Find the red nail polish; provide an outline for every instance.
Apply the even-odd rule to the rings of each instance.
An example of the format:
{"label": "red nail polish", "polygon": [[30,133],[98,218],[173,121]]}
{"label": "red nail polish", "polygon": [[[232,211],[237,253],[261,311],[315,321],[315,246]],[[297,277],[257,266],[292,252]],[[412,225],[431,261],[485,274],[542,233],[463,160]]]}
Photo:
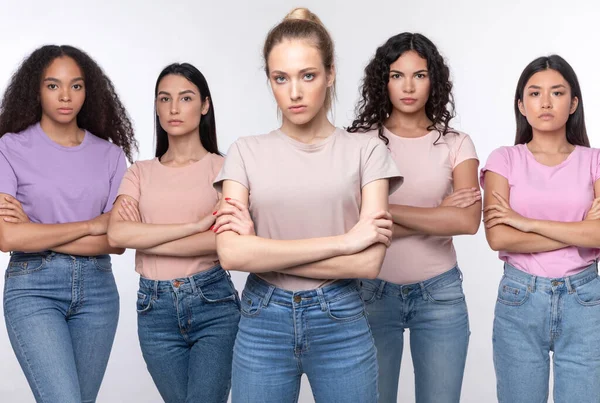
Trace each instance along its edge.
{"label": "red nail polish", "polygon": [[217,213],[217,211],[216,211],[212,213],[214,214],[212,215],[216,215]]}
{"label": "red nail polish", "polygon": [[214,225],[210,227],[209,230],[213,230],[214,226]]}
{"label": "red nail polish", "polygon": [[231,198],[225,198],[226,201],[231,200]]}

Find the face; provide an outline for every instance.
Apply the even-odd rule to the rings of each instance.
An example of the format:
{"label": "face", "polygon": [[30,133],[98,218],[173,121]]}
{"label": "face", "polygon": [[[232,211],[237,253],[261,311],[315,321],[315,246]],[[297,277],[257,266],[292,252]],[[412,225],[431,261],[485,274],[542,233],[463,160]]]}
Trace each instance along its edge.
{"label": "face", "polygon": [[85,89],[85,84],[82,71],[78,64],[70,57],[63,56],[53,60],[43,73],[40,90],[40,100],[43,118],[45,118],[60,124],[67,124],[73,122],[76,118],[84,103],[86,94]]}
{"label": "face", "polygon": [[563,128],[566,124],[570,115],[576,111],[578,104],[578,97],[571,97],[571,92],[570,85],[559,72],[551,69],[547,69],[536,73],[528,80],[525,86],[522,99],[518,103],[519,110],[533,128],[539,131],[555,131]]}
{"label": "face", "polygon": [[318,49],[308,40],[285,40],[273,47],[268,57],[269,79],[276,101],[285,119],[294,124],[301,125],[310,122],[324,107],[327,94],[327,89],[333,87],[335,76],[334,70],[326,71],[323,61]]}
{"label": "face", "polygon": [[389,97],[394,109],[406,114],[412,114],[423,110],[428,100],[431,86],[428,69],[427,61],[416,52],[411,50],[404,53],[395,61],[390,66],[389,81],[387,86]]}
{"label": "face", "polygon": [[179,75],[169,74],[162,78],[158,86],[158,91],[156,99],[156,111],[158,115],[161,127],[170,135],[183,135],[198,130],[201,117],[207,113],[211,104],[208,99],[203,100],[199,90],[196,85],[189,81],[183,76]]}

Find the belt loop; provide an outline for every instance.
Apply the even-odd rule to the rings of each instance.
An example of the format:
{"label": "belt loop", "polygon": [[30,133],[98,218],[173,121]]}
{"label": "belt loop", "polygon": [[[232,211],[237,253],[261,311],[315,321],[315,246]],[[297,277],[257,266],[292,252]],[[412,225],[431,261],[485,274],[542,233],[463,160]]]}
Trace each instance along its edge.
{"label": "belt loop", "polygon": [[322,288],[317,288],[316,290],[318,299],[321,307],[321,310],[324,312],[328,311],[327,310],[327,304],[325,300],[324,295]]}
{"label": "belt loop", "polygon": [[157,300],[158,298],[158,285],[159,281],[158,280],[154,280],[153,283],[153,293],[152,298],[153,300]]}
{"label": "belt loop", "polygon": [[419,284],[421,291],[421,293],[423,300],[427,300],[427,292],[425,284],[425,282],[420,282]]}
{"label": "belt loop", "polygon": [[193,276],[190,276],[189,279],[190,284],[194,295],[198,294],[197,293],[197,287],[194,279]]}
{"label": "belt loop", "polygon": [[569,294],[571,294],[575,291],[571,283],[570,276],[566,276],[568,277],[565,277],[565,284]]}
{"label": "belt loop", "polygon": [[387,283],[386,281],[382,280],[381,280],[377,291],[376,296],[377,299],[381,299],[384,289]]}
{"label": "belt loop", "polygon": [[271,285],[268,289],[263,299],[262,305],[263,307],[267,307],[269,303],[273,293],[275,289],[275,287]]}
{"label": "belt loop", "polygon": [[529,287],[530,291],[530,292],[534,293],[536,290],[536,286],[537,276],[531,276],[531,282]]}

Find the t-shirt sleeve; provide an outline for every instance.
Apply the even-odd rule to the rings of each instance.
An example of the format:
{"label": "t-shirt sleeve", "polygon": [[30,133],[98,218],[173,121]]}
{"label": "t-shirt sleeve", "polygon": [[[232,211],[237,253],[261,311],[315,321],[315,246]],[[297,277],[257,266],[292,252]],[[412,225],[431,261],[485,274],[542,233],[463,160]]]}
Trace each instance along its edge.
{"label": "t-shirt sleeve", "polygon": [[480,174],[480,182],[482,189],[484,186],[484,182],[485,172],[490,171],[498,174],[504,177],[510,181],[510,167],[508,151],[505,147],[503,147],[493,151],[488,158],[485,166],[481,169]]}
{"label": "t-shirt sleeve", "polygon": [[140,197],[140,168],[138,163],[133,163],[130,167],[125,173],[118,189],[117,196],[125,195],[130,197],[138,201]]}
{"label": "t-shirt sleeve", "polygon": [[372,137],[367,144],[366,155],[361,171],[361,189],[370,182],[381,179],[389,178],[389,194],[391,194],[399,188],[403,182],[403,177],[400,173],[398,168],[392,157],[390,152],[383,141],[376,137]]}
{"label": "t-shirt sleeve", "polygon": [[127,169],[125,154],[120,150],[118,158],[110,180],[109,196],[103,213],[106,213],[111,211],[118,194],[118,190],[123,177]]}
{"label": "t-shirt sleeve", "polygon": [[592,176],[593,182],[595,185],[595,183],[599,178],[600,180],[600,149],[595,149],[594,147],[593,151],[592,166]]}
{"label": "t-shirt sleeve", "polygon": [[457,143],[457,147],[454,153],[454,161],[453,170],[457,166],[463,162],[467,160],[472,159],[479,160],[476,151],[475,146],[472,140],[469,135],[463,134]]}
{"label": "t-shirt sleeve", "polygon": [[224,161],[223,166],[212,184],[217,192],[222,193],[222,185],[225,180],[232,180],[238,182],[249,190],[249,183],[243,157],[237,140],[229,149]]}
{"label": "t-shirt sleeve", "polygon": [[15,173],[4,153],[3,150],[0,150],[0,193],[8,194],[16,198],[17,188],[17,178]]}

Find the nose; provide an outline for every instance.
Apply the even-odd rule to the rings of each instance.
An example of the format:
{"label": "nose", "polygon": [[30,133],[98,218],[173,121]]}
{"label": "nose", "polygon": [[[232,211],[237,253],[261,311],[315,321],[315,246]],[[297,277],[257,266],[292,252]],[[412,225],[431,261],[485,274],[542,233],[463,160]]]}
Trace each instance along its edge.
{"label": "nose", "polygon": [[549,93],[544,93],[542,96],[542,108],[547,109],[552,109],[552,103],[551,94]]}
{"label": "nose", "polygon": [[290,99],[293,101],[297,101],[301,99],[302,99],[302,92],[301,83],[297,80],[293,80],[291,81],[290,92]]}
{"label": "nose", "polygon": [[410,94],[415,92],[415,88],[413,79],[409,77],[403,80],[403,92],[408,93]]}
{"label": "nose", "polygon": [[179,105],[177,101],[175,100],[174,99],[171,103],[170,112],[171,115],[175,115],[179,113]]}
{"label": "nose", "polygon": [[61,92],[59,94],[59,100],[62,102],[68,102],[71,100],[69,88],[61,88]]}

